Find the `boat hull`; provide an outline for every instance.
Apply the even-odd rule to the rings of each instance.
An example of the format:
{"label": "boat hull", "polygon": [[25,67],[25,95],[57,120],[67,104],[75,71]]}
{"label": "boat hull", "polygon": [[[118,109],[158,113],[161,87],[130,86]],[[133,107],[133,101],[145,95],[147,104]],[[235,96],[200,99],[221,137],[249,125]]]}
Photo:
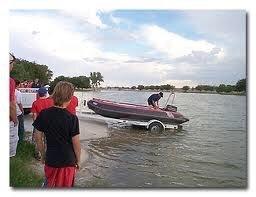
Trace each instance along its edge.
{"label": "boat hull", "polygon": [[143,121],[158,120],[162,122],[167,124],[178,125],[188,121],[188,119],[178,112],[174,112],[166,111],[159,109],[154,109],[148,106],[130,104],[128,103],[119,103],[105,100],[97,99],[93,99],[88,101],[87,106],[96,113],[103,116],[118,119],[130,120]]}

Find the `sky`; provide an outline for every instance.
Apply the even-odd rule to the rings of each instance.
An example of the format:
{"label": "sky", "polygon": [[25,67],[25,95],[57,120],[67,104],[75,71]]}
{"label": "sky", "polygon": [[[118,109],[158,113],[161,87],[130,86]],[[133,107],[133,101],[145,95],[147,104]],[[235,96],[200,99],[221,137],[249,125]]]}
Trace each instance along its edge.
{"label": "sky", "polygon": [[47,65],[54,74],[53,78],[62,75],[70,77],[84,75],[89,76],[90,72],[101,72],[104,78],[103,86],[118,86],[157,85],[170,84],[180,88],[186,85],[193,87],[200,84],[217,85],[222,84],[234,84],[239,80],[246,77],[246,12],[241,10],[92,10],[65,10],[50,10],[11,10],[9,15],[10,51],[17,57]]}

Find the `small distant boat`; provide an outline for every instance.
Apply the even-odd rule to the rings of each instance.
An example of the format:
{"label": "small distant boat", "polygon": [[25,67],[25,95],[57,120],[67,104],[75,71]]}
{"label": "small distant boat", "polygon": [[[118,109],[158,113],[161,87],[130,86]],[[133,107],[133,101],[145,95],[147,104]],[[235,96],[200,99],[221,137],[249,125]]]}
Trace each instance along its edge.
{"label": "small distant boat", "polygon": [[88,101],[87,104],[89,108],[90,109],[94,111],[95,113],[105,117],[109,117],[111,118],[128,120],[145,121],[158,120],[165,124],[179,125],[188,121],[189,121],[189,119],[184,117],[181,113],[177,112],[177,107],[176,107],[172,105],[168,105],[164,108],[155,109],[151,107],[147,106],[140,105],[128,103],[115,102],[113,101],[99,99],[93,98],[94,99]]}

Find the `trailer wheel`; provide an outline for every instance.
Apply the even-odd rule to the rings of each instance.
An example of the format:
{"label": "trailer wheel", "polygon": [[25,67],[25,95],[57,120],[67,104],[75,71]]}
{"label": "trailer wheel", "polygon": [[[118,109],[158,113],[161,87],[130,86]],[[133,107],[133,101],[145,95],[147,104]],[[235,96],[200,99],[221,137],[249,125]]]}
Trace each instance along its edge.
{"label": "trailer wheel", "polygon": [[178,125],[178,128],[177,128],[180,132],[182,130],[183,126],[182,125]]}
{"label": "trailer wheel", "polygon": [[160,133],[164,131],[164,126],[159,122],[154,122],[150,123],[150,124],[148,128],[151,133]]}

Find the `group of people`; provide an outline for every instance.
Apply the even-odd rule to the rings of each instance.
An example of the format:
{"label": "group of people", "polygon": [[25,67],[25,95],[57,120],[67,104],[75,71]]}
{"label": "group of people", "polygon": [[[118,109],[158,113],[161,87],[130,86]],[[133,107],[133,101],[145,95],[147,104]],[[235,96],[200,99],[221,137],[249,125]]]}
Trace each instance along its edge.
{"label": "group of people", "polygon": [[46,88],[43,87],[39,88],[38,92],[39,98],[32,104],[33,124],[34,128],[33,135],[33,139],[35,139],[36,145],[36,149],[38,152],[38,159],[45,164],[44,168],[45,174],[45,186],[50,187],[73,187],[76,170],[80,168],[80,158],[81,150],[79,136],[80,133],[79,128],[79,123],[75,109],[78,104],[78,99],[74,95],[74,85],[68,82],[60,81],[55,87],[52,93],[47,97],[48,93]]}
{"label": "group of people", "polygon": [[[78,99],[74,95],[74,85],[68,82],[60,81],[54,88],[50,87],[49,91],[44,87],[40,87],[38,90],[38,99],[33,102],[31,112],[32,112],[34,129],[32,138],[35,143],[36,151],[36,158],[44,164],[45,180],[44,186],[49,187],[73,187],[76,170],[80,168],[80,158],[81,150],[79,136],[79,122],[76,113],[76,108],[78,105]],[[14,157],[16,154],[17,144],[23,140],[24,134],[24,122],[23,115],[24,113],[21,101],[21,94],[19,91],[21,84],[17,79],[16,81],[10,77],[10,157]],[[151,95],[148,99],[148,105],[156,109],[159,108],[158,100],[163,97],[163,93],[161,91],[160,93]],[[10,55],[9,62],[11,71],[15,62],[15,58],[11,53]],[[38,83],[37,79],[34,84]]]}
{"label": "group of people", "polygon": [[[42,110],[49,108],[53,106],[54,106],[54,101],[52,96],[53,94],[54,89],[52,88],[49,89],[49,93],[48,91],[45,87],[41,87],[40,89],[39,87],[37,94],[38,94],[38,98],[37,100],[33,102],[31,110],[32,114],[33,121],[35,121],[39,115]],[[66,108],[67,111],[74,115],[76,115],[76,108],[78,105],[78,98],[75,96],[73,94],[69,103]],[[35,159],[40,160],[42,159],[42,156],[37,147],[36,145]],[[35,139],[35,128],[33,132],[32,138],[33,142]]]}
{"label": "group of people", "polygon": [[[61,81],[49,92],[50,96],[48,97],[47,89],[43,87],[39,88],[38,93],[38,99],[33,104],[31,110],[33,114],[33,123],[34,129],[33,134],[33,138],[35,142],[39,157],[38,157],[44,165],[45,178],[44,187],[72,187],[74,184],[75,173],[80,167],[80,159],[81,149],[79,135],[80,134],[79,127],[79,123],[75,109],[78,104],[78,100],[74,95],[74,85],[68,82]],[[20,96],[18,89],[20,82],[15,80],[10,77],[10,154],[10,158],[15,157],[18,142],[23,141],[24,130],[23,109]],[[9,54],[10,58],[9,57],[10,72],[15,64],[15,55]],[[18,127],[20,127],[23,132],[19,136]]]}
{"label": "group of people", "polygon": [[42,87],[42,85],[39,80],[40,79],[35,79],[34,81],[32,80],[27,80],[20,82],[20,83],[19,87],[22,88],[38,88]]}

